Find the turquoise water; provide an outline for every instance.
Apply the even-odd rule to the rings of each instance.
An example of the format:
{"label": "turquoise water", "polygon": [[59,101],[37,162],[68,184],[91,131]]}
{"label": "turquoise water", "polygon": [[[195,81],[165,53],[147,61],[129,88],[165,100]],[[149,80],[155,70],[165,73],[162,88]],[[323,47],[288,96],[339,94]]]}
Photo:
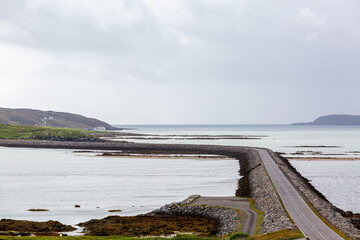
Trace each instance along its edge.
{"label": "turquoise water", "polygon": [[[349,211],[360,212],[360,161],[351,161],[353,158],[360,158],[360,126],[306,126],[284,125],[173,125],[163,126],[159,125],[147,126],[119,126],[131,128],[125,132],[166,135],[176,134],[181,135],[248,135],[267,136],[254,140],[235,140],[231,139],[209,140],[128,140],[136,142],[161,143],[211,144],[218,145],[250,146],[255,147],[264,147],[272,149],[273,151],[285,153],[284,156],[291,157],[300,157],[293,154],[299,151],[312,151],[301,157],[336,157],[347,158],[349,161],[329,161],[325,160],[312,162],[308,161],[291,161],[301,174],[311,180],[314,186],[319,190],[333,203],[340,208]],[[334,146],[332,147],[314,147],[308,148],[295,146]]]}

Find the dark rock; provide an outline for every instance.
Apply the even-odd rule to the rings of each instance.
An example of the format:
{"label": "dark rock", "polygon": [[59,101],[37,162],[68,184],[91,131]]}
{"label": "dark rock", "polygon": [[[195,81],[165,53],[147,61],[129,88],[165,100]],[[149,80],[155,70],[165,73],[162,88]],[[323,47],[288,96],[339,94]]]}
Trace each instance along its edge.
{"label": "dark rock", "polygon": [[50,211],[46,209],[29,209],[26,211],[36,211],[38,212],[41,211],[39,212],[44,211]]}

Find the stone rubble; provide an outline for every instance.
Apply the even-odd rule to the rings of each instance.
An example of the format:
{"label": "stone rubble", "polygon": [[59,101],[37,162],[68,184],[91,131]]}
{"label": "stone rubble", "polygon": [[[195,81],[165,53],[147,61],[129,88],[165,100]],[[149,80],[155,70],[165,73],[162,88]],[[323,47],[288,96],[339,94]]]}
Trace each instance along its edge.
{"label": "stone rubble", "polygon": [[142,216],[152,216],[156,217],[161,216],[169,216],[200,217],[204,217],[214,219],[217,221],[217,236],[222,236],[234,232],[239,220],[238,215],[236,210],[228,208],[220,207],[214,207],[203,205],[193,205],[195,206],[188,205],[184,205],[190,203],[201,196],[199,195],[193,195],[181,202],[168,204],[162,207]]}
{"label": "stone rubble", "polygon": [[355,239],[360,239],[360,230],[356,229],[353,224],[351,224],[349,220],[344,217],[338,212],[336,210],[337,208],[332,205],[325,197],[312,186],[308,179],[304,178],[291,164],[286,158],[281,157],[277,154],[271,151],[268,151],[275,161],[278,166],[304,198],[310,203],[319,214],[322,217],[327,221],[349,237]]}
{"label": "stone rubble", "polygon": [[246,156],[240,161],[247,161],[241,165],[244,178],[248,178],[249,190],[250,190],[249,195],[255,202],[255,207],[259,210],[263,212],[262,232],[265,233],[272,232],[291,227],[292,223],[290,219],[284,209],[276,191],[267,173],[259,155],[257,151],[253,149],[248,149],[246,152]]}

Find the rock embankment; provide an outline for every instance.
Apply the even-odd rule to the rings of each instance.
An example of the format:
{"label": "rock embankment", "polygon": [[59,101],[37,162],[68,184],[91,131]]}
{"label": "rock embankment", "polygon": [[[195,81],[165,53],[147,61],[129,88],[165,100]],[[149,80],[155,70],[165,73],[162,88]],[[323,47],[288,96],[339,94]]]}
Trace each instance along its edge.
{"label": "rock embankment", "polygon": [[185,200],[181,202],[168,204],[147,214],[142,216],[151,216],[155,217],[168,216],[195,217],[201,217],[215,220],[217,224],[216,236],[222,236],[231,233],[235,231],[240,220],[237,211],[233,209],[221,207],[214,207],[202,205],[197,207],[197,205],[193,206],[187,205],[199,197],[199,195],[194,195]]}
{"label": "rock embankment", "polygon": [[312,186],[308,179],[302,176],[290,163],[287,159],[271,151],[268,151],[284,174],[286,175],[291,182],[302,195],[313,207],[316,211],[322,217],[327,221],[349,237],[356,239],[360,239],[360,230],[356,229],[354,225],[350,223],[348,219],[342,216],[338,208],[334,206],[318,191]]}
{"label": "rock embankment", "polygon": [[[140,154],[197,154],[205,154],[222,155],[239,160],[241,166],[240,173],[243,177],[239,181],[239,185],[236,196],[250,197],[254,199],[256,207],[264,213],[263,217],[262,230],[265,233],[280,230],[292,226],[290,219],[285,211],[268,175],[256,149],[248,147],[221,146],[215,145],[197,145],[175,144],[147,144],[123,142],[67,142],[45,141],[8,141],[4,140],[0,142],[0,146],[15,147],[45,148],[64,149],[81,149],[125,151]],[[183,211],[207,212],[208,210],[201,208],[193,208],[190,206],[184,209],[179,209],[177,204],[162,208],[164,212],[169,211],[183,213]],[[228,231],[224,230],[222,233]]]}
{"label": "rock embankment", "polygon": [[262,232],[266,233],[271,232],[278,231],[282,229],[291,227],[292,225],[291,221],[284,209],[276,191],[267,173],[259,155],[255,149],[247,149],[244,157],[240,161],[241,166],[240,173],[244,177],[239,180],[239,187],[237,193],[236,191],[237,196],[241,196],[250,197],[255,200],[255,207],[264,213],[262,225]]}

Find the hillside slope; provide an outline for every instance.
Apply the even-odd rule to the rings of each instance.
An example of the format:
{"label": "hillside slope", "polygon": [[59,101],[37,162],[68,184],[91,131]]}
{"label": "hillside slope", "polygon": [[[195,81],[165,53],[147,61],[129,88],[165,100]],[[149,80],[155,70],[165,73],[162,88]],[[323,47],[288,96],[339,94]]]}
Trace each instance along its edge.
{"label": "hillside slope", "polygon": [[80,115],[68,113],[61,112],[47,111],[36,110],[30,109],[18,109],[0,108],[0,123],[8,124],[13,125],[34,125],[39,126],[62,127],[68,128],[87,129],[93,129],[97,127],[103,127],[107,130],[114,130],[119,129],[112,126],[105,122],[92,118],[88,118]]}
{"label": "hillside slope", "polygon": [[360,115],[326,115],[328,116],[323,116],[316,119],[315,121],[307,123],[296,123],[293,125],[360,125]]}

